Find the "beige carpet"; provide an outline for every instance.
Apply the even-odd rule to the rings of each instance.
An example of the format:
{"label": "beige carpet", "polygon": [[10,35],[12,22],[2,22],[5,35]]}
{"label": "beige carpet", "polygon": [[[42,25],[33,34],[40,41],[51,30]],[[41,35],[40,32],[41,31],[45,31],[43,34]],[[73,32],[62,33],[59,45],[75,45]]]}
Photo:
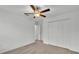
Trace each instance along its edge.
{"label": "beige carpet", "polygon": [[5,52],[2,54],[79,54],[77,52],[69,50],[70,49],[63,48],[61,47],[55,46],[48,44],[43,43],[43,41],[41,40],[36,40],[36,41],[28,45],[18,48],[14,49],[10,51]]}

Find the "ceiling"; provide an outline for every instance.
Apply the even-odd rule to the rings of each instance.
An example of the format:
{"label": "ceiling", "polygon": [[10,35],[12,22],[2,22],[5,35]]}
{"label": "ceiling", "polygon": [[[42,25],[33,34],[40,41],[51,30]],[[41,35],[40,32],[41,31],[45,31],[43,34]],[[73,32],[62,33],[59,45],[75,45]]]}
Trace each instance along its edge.
{"label": "ceiling", "polygon": [[[70,49],[77,51],[79,51],[79,47],[77,46],[79,43],[79,39],[78,41],[79,35],[79,19],[78,21],[79,17],[79,6],[75,5],[45,5],[44,8],[50,8],[51,10],[50,12],[46,13],[47,17],[48,18],[40,18],[38,19],[42,19],[44,20],[43,27],[43,40],[46,42],[51,44],[60,46],[69,48]],[[32,17],[34,16],[28,16],[24,15],[24,12],[33,12],[29,6],[25,5],[0,5],[0,41],[1,51],[3,51],[11,49],[25,45],[30,43],[34,41],[34,29],[33,25],[34,25],[33,19]],[[54,21],[56,20],[66,20],[68,21],[63,21],[53,22]],[[50,23],[48,23],[49,21]],[[51,23],[52,21],[53,23]]]}

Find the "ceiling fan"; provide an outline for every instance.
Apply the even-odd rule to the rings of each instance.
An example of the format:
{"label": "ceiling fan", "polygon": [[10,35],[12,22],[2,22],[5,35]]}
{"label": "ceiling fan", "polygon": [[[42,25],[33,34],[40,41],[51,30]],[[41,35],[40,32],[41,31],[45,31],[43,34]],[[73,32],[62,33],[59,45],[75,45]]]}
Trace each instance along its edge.
{"label": "ceiling fan", "polygon": [[31,14],[35,15],[34,16],[33,18],[40,17],[40,16],[45,18],[46,16],[45,17],[44,13],[50,11],[50,9],[48,8],[43,10],[39,10],[40,8],[39,7],[34,5],[30,5],[31,9],[32,7],[33,13],[23,13],[28,16]]}
{"label": "ceiling fan", "polygon": [[[49,8],[42,10],[41,9],[39,6],[34,5],[30,5],[31,9],[32,7],[33,13],[23,13],[28,16],[32,14],[35,16],[33,17],[35,20],[36,17],[40,17],[40,16],[45,18],[46,16],[45,17],[44,13],[50,11],[50,9]],[[38,20],[40,19],[34,21],[35,36],[35,39],[40,40],[42,39],[43,27],[43,19]],[[47,21],[47,23],[52,23],[62,21],[69,20],[69,18],[66,18],[58,20]]]}

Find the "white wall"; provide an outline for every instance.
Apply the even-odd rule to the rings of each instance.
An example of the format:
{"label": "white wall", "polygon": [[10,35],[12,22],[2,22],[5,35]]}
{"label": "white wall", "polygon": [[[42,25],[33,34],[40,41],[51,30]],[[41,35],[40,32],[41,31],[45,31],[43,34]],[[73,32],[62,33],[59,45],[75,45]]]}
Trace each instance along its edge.
{"label": "white wall", "polygon": [[[58,17],[53,19],[53,17],[51,18],[51,20],[54,20],[55,19],[55,20],[64,20],[64,21],[58,21],[58,22],[54,22],[54,23],[48,23],[49,24],[45,23],[45,26],[44,26],[45,27],[44,30],[45,30],[44,37],[46,36],[46,38],[45,39],[48,38],[46,41],[47,42],[54,45],[61,46],[62,47],[68,48],[75,51],[78,51],[79,52],[79,48],[78,45],[79,45],[79,12],[78,9],[77,10],[75,9],[75,11],[66,14],[63,14],[57,17]],[[47,28],[45,26],[47,26]],[[48,29],[47,31],[46,29]],[[47,32],[47,33],[46,33]],[[46,35],[45,35],[46,34]]]}
{"label": "white wall", "polygon": [[[21,15],[17,13],[19,13],[18,9],[19,10],[19,7],[17,6],[14,7],[13,5],[14,10],[16,11],[17,10],[17,12],[15,12],[11,9],[12,8],[12,6],[2,6],[4,7],[0,6],[0,45],[1,49],[0,50],[2,51],[11,49],[25,45],[32,42],[34,39],[32,38],[34,38],[33,34],[34,34],[33,22],[27,18],[24,14],[25,13],[21,13]],[[20,8],[22,8],[21,5]],[[17,9],[15,10],[16,7]],[[9,11],[10,8],[11,10]]]}

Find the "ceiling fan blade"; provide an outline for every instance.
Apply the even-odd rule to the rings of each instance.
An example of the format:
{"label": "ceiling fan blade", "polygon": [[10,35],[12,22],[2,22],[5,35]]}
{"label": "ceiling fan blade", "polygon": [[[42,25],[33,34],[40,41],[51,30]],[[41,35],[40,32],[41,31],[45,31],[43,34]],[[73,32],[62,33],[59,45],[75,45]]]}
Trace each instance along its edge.
{"label": "ceiling fan blade", "polygon": [[41,13],[47,12],[51,10],[49,9],[44,9],[46,10],[42,10]]}
{"label": "ceiling fan blade", "polygon": [[35,13],[23,13],[28,16],[33,14]]}
{"label": "ceiling fan blade", "polygon": [[47,16],[43,15],[39,15],[45,18]]}
{"label": "ceiling fan blade", "polygon": [[52,23],[56,22],[65,21],[70,20],[70,18],[67,18],[58,20],[50,21],[47,23]]}
{"label": "ceiling fan blade", "polygon": [[35,12],[35,6],[34,5],[30,5],[30,6]]}

